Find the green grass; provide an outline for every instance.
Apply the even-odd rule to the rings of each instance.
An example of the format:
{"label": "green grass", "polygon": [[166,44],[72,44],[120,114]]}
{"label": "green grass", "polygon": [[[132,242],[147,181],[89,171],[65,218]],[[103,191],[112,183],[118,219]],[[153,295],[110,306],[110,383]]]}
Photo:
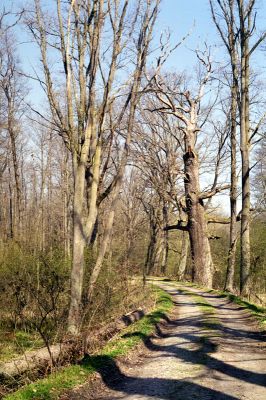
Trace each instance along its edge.
{"label": "green grass", "polygon": [[7,361],[13,358],[22,354],[27,350],[35,349],[43,346],[43,342],[37,333],[30,333],[23,331],[18,330],[14,332],[9,332],[3,329],[0,332],[0,355],[1,353],[0,361]]}
{"label": "green grass", "polygon": [[223,292],[214,290],[211,290],[214,292],[220,294],[221,297],[225,297],[229,299],[231,301],[243,307],[248,310],[251,314],[255,316],[258,321],[260,329],[265,330],[266,328],[266,308],[259,306],[256,305],[240,298],[240,297],[227,292]]}
{"label": "green grass", "polygon": [[48,376],[22,388],[16,392],[6,396],[5,399],[10,400],[26,400],[30,399],[47,400],[55,400],[67,389],[71,389],[78,385],[85,383],[89,376],[97,370],[111,366],[114,366],[116,357],[125,355],[133,348],[153,332],[156,324],[161,320],[172,307],[173,303],[170,295],[161,290],[156,288],[154,290],[157,297],[156,306],[153,312],[143,317],[142,319],[125,329],[112,340],[106,344],[100,352],[94,356],[87,357],[78,365],[73,365],[62,369]]}

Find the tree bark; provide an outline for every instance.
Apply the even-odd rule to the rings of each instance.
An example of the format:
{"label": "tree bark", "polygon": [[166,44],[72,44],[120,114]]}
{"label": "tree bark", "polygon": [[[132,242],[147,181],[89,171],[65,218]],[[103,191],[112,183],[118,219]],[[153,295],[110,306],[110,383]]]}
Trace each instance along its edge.
{"label": "tree bark", "polygon": [[68,330],[72,335],[77,335],[79,331],[81,319],[81,304],[83,284],[84,266],[84,251],[86,244],[85,225],[83,219],[83,208],[85,184],[85,164],[80,162],[77,166],[74,162],[74,190],[73,213],[73,245],[72,260],[71,283],[71,289],[70,304],[68,320]]}
{"label": "tree bark", "polygon": [[151,271],[152,267],[151,268],[152,262],[152,255],[154,252],[155,245],[156,241],[156,237],[152,226],[151,225],[150,232],[150,238],[146,256],[146,258],[144,266],[144,276],[149,275]]}
{"label": "tree bark", "polygon": [[249,159],[250,155],[249,142],[249,118],[250,114],[249,105],[249,85],[250,81],[249,60],[249,40],[251,25],[250,13],[247,19],[243,0],[239,0],[238,4],[239,10],[240,25],[241,57],[241,85],[240,118],[240,143],[242,167],[242,202],[241,225],[241,255],[240,278],[240,291],[243,296],[248,296],[249,292],[250,262],[250,172]]}
{"label": "tree bark", "polygon": [[181,251],[179,263],[178,270],[177,274],[178,280],[182,281],[184,278],[185,271],[186,269],[187,259],[189,244],[189,237],[187,233],[188,232],[183,231],[182,234]]}
{"label": "tree bark", "polygon": [[114,217],[116,211],[119,193],[121,185],[118,183],[113,192],[113,198],[111,204],[110,210],[108,216],[107,223],[105,228],[102,242],[100,246],[98,255],[90,277],[88,291],[88,302],[91,302],[95,288],[97,280],[99,276],[103,263],[106,252],[111,239]]}
{"label": "tree bark", "polygon": [[159,226],[158,225],[156,211],[155,207],[151,206],[150,209],[151,213],[149,214],[150,222],[150,238],[145,264],[145,270],[148,275],[155,272],[158,266],[158,254],[160,246],[159,242],[160,240],[159,234],[160,230]]}
{"label": "tree bark", "polygon": [[71,256],[70,235],[70,226],[71,222],[70,215],[70,189],[69,182],[70,178],[69,169],[69,154],[67,149],[65,149],[65,157],[64,155],[62,170],[63,168],[63,185],[64,183],[63,192],[63,201],[64,235],[64,247],[65,257],[69,260]]}
{"label": "tree bark", "polygon": [[207,222],[205,218],[205,211],[203,201],[198,194],[200,193],[199,186],[199,170],[198,157],[194,150],[193,142],[190,138],[191,134],[189,133],[186,147],[188,151],[184,154],[185,178],[185,188],[186,204],[188,219],[188,228],[190,240],[191,251],[193,266],[193,280],[202,285],[208,287],[212,287],[213,269],[213,265],[208,235]]}
{"label": "tree bark", "polygon": [[[164,275],[166,274],[168,258],[169,250],[169,231],[165,229],[164,228],[163,235],[163,248],[162,252],[161,271],[162,275]],[[168,206],[164,205],[163,210],[163,220],[164,226],[165,228],[168,224],[168,212],[167,207]]]}
{"label": "tree bark", "polygon": [[14,237],[14,224],[13,217],[13,195],[11,181],[11,175],[10,166],[9,168],[9,182],[8,186],[9,188],[9,235],[10,239],[13,239]]}
{"label": "tree bark", "polygon": [[238,85],[236,50],[233,47],[231,57],[231,63],[233,76],[233,80],[231,92],[231,108],[230,112],[231,124],[230,133],[231,155],[231,177],[230,200],[230,238],[227,269],[225,285],[224,289],[228,291],[233,291],[234,282],[235,264],[236,251],[237,237],[237,180],[236,161],[237,131],[237,124],[236,120],[237,116],[237,107]]}

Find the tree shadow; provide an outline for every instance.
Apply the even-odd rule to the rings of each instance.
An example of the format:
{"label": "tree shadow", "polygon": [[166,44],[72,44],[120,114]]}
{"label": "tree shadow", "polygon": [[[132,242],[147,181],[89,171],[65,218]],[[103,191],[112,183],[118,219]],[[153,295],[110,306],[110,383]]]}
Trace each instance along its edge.
{"label": "tree shadow", "polygon": [[[87,362],[95,368],[100,374],[106,386],[111,389],[118,392],[123,392],[127,396],[131,396],[135,395],[150,398],[169,400],[186,400],[190,399],[205,400],[237,400],[237,397],[223,393],[217,390],[208,388],[184,379],[152,378],[144,378],[127,376],[122,372],[114,359],[107,356],[97,356],[95,357],[90,357]],[[108,397],[97,397],[98,400],[108,399]],[[115,398],[112,394],[112,399],[115,400]]]}
{"label": "tree shadow", "polygon": [[[219,330],[220,332],[229,336],[234,336],[236,339],[239,338],[262,342],[266,342],[266,337],[264,332],[251,331],[239,329],[235,329],[221,324],[217,324],[214,328]],[[222,304],[215,306],[209,303],[207,308],[212,309],[228,310],[232,313],[242,311],[246,311],[248,312],[240,316],[236,316],[234,319],[234,322],[240,322],[244,326],[249,321],[253,321],[254,319],[252,315],[250,315],[245,307],[233,305],[236,307],[234,308],[227,307],[227,305],[232,304],[231,300],[227,300],[225,304]],[[195,302],[185,301],[179,302],[178,300],[173,303],[177,305],[188,305],[196,308],[202,305],[202,303]],[[216,298],[218,299],[224,296],[219,295],[210,295],[203,292],[190,292],[192,293],[200,295],[205,298]],[[172,290],[171,293],[177,297],[183,294],[176,289],[175,294]],[[223,323],[226,319],[226,317],[219,316],[219,320]],[[189,323],[194,322],[190,318]],[[186,321],[183,322],[186,323]]]}
{"label": "tree shadow", "polygon": [[[125,393],[125,395],[134,395],[152,397],[168,400],[179,399],[185,400],[189,399],[208,400],[206,399],[229,400],[233,400],[237,398],[212,388],[208,388],[187,379],[176,379],[145,377],[146,378],[128,376],[122,373],[115,360],[108,356],[97,356],[88,358],[87,362],[95,368],[100,374],[106,386],[112,390]],[[184,333],[173,335],[184,339],[189,343],[200,343],[200,348],[195,350],[191,350],[175,345],[167,345],[161,346],[155,343],[152,338],[140,332],[126,333],[123,338],[135,337],[139,337],[150,351],[164,353],[163,357],[176,357],[181,360],[192,365],[204,365],[211,369],[237,379],[260,386],[265,386],[266,379],[266,375],[258,373],[247,371],[214,358],[212,355],[217,349],[217,345],[213,343],[211,338],[200,336],[200,331],[196,331],[192,334]],[[157,335],[170,337],[164,334],[158,326]],[[202,378],[209,375],[208,371],[199,377]]]}

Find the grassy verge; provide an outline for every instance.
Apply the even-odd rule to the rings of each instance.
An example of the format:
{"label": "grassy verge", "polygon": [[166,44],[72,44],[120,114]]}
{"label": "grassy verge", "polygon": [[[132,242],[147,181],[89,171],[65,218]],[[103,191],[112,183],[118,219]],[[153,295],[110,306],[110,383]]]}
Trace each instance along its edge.
{"label": "grassy verge", "polygon": [[215,290],[211,290],[211,292],[219,294],[222,297],[228,298],[231,301],[243,307],[249,311],[258,321],[260,329],[265,330],[266,328],[266,308],[258,306],[254,304],[240,298],[240,297],[227,292],[224,292]]}
{"label": "grassy verge", "polygon": [[85,383],[88,377],[100,368],[105,366],[106,364],[114,362],[115,358],[119,356],[124,356],[144,338],[151,334],[154,330],[156,324],[163,318],[173,305],[171,297],[163,291],[156,288],[155,291],[157,299],[154,311],[144,317],[139,321],[130,326],[124,330],[106,345],[99,353],[94,356],[88,357],[78,365],[73,365],[65,368],[52,374],[46,378],[37,381],[24,387],[16,392],[6,396],[5,399],[10,400],[26,400],[30,399],[47,400],[56,400],[65,390],[73,388],[78,385]]}

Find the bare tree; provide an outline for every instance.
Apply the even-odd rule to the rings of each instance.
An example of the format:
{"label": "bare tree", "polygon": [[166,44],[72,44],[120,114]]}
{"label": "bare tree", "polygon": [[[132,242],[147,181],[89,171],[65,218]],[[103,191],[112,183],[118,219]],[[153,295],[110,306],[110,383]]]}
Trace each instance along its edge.
{"label": "bare tree", "polygon": [[142,203],[149,220],[150,230],[150,241],[147,253],[145,274],[153,272],[165,274],[167,270],[168,257],[169,251],[169,234],[168,230],[164,229],[169,223],[169,219],[174,210],[177,206],[178,199],[180,196],[181,166],[181,149],[173,134],[175,130],[170,116],[164,114],[163,119],[160,115],[152,114],[146,110],[152,105],[152,99],[148,98],[143,103],[142,112],[140,113],[133,142],[134,149],[132,153],[132,163],[141,173],[144,184],[145,190],[142,197]]}
{"label": "bare tree", "polygon": [[[230,89],[231,93],[230,98],[231,103],[230,114],[230,139],[231,161],[231,177],[230,200],[230,239],[227,270],[225,286],[225,290],[233,291],[234,282],[235,258],[237,239],[237,226],[236,222],[237,214],[237,166],[236,162],[237,154],[237,111],[239,87],[239,74],[238,39],[238,35],[235,29],[234,0],[230,0],[226,3],[219,1],[216,2],[219,8],[219,15],[222,15],[222,22],[218,16],[214,5],[214,1],[210,0],[210,4],[212,13],[212,17],[227,50],[230,58],[232,77],[230,81]],[[223,20],[225,23],[226,28],[224,32],[222,25]]]}
{"label": "bare tree", "polygon": [[5,24],[4,17],[8,17],[9,13],[3,12],[0,18],[0,89],[2,92],[2,112],[3,124],[2,128],[6,129],[9,137],[10,145],[10,151],[12,159],[12,172],[14,173],[15,187],[15,196],[16,200],[13,212],[14,220],[14,234],[17,240],[21,239],[22,229],[22,185],[20,173],[19,154],[19,127],[25,108],[23,104],[23,100],[25,95],[25,90],[23,78],[20,74],[19,62],[17,57],[15,45],[15,39],[10,29],[11,25]]}
{"label": "bare tree", "polygon": [[[232,291],[233,284],[235,255],[234,256],[237,238],[236,223],[236,197],[237,193],[236,162],[236,130],[237,104],[238,104],[240,124],[240,145],[242,165],[242,200],[241,223],[241,258],[240,289],[242,294],[247,296],[249,291],[250,257],[250,151],[252,144],[252,140],[257,133],[265,116],[259,122],[252,130],[250,126],[250,87],[251,83],[250,72],[250,57],[266,37],[266,32],[263,33],[250,44],[250,40],[254,36],[256,27],[256,11],[255,13],[256,0],[238,0],[214,1],[210,1],[213,19],[229,54],[230,58],[232,76],[231,91],[231,219],[230,242],[227,276],[225,288]],[[216,4],[225,24],[224,28],[220,18],[218,18],[214,3]]]}

